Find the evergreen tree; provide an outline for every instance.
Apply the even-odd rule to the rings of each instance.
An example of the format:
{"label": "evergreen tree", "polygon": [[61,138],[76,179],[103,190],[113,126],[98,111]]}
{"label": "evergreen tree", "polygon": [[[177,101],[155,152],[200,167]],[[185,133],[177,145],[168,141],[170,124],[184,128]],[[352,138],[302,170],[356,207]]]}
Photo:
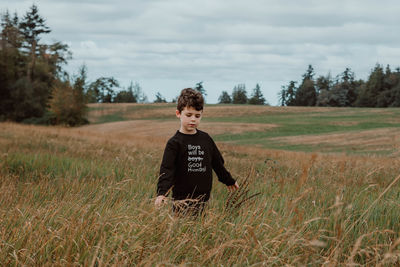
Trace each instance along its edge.
{"label": "evergreen tree", "polygon": [[318,93],[324,90],[329,91],[331,90],[332,86],[333,83],[332,78],[330,73],[329,73],[325,76],[319,76],[316,81],[315,84],[316,89],[318,92]]}
{"label": "evergreen tree", "polygon": [[73,83],[74,110],[73,115],[74,113],[74,125],[79,125],[88,123],[87,118],[86,120],[87,112],[87,101],[86,97],[85,92],[87,88],[87,67],[84,65],[82,65],[79,70],[79,74],[78,75],[75,79]]}
{"label": "evergreen tree", "polygon": [[219,103],[222,104],[228,104],[232,103],[232,100],[229,94],[227,93],[229,92],[223,91],[222,91],[221,95],[219,97]]}
{"label": "evergreen tree", "polygon": [[383,83],[383,88],[381,92],[379,94],[377,98],[377,106],[380,107],[386,107],[393,106],[393,104],[396,100],[396,87],[397,85],[400,81],[400,76],[397,72],[392,72],[389,65],[387,65],[384,76]]}
{"label": "evergreen tree", "polygon": [[281,91],[278,92],[279,104],[281,106],[285,106],[287,101],[287,92],[285,88],[285,86],[281,86]]}
{"label": "evergreen tree", "polygon": [[310,64],[305,74],[303,75],[303,79],[302,83],[299,87],[296,92],[295,101],[295,105],[300,106],[315,106],[315,105],[317,101],[317,94],[313,79],[314,74],[314,70],[312,66]]}
{"label": "evergreen tree", "polygon": [[162,96],[160,92],[157,92],[156,96],[156,100],[155,98],[154,103],[165,103],[167,102],[165,98]]}
{"label": "evergreen tree", "polygon": [[392,101],[390,105],[390,107],[400,107],[400,81],[398,84],[391,89]]}
{"label": "evergreen tree", "polygon": [[266,101],[261,91],[259,84],[256,84],[256,86],[253,90],[252,96],[251,97],[248,101],[249,104],[258,105],[264,105]]}
{"label": "evergreen tree", "polygon": [[47,34],[51,32],[49,28],[45,23],[45,19],[40,16],[37,6],[33,4],[30,9],[23,18],[19,26],[19,28],[24,38],[23,47],[29,51],[30,62],[27,68],[27,76],[28,80],[32,80],[34,75],[33,71],[35,67],[37,53],[38,51],[38,43],[40,39],[42,34]]}
{"label": "evergreen tree", "polygon": [[207,94],[203,86],[203,81],[199,82],[198,82],[195,87],[194,89],[200,92],[204,97],[208,95]]}
{"label": "evergreen tree", "polygon": [[286,90],[286,98],[287,100],[286,105],[289,106],[294,106],[296,102],[296,91],[297,93],[296,82],[294,81],[290,81],[289,85]]}
{"label": "evergreen tree", "polygon": [[20,32],[19,27],[19,19],[17,14],[15,13],[13,18],[12,19],[7,9],[5,14],[1,16],[1,25],[2,29],[1,36],[1,50],[4,51],[8,48],[17,48],[15,49],[21,48],[23,38]]}
{"label": "evergreen tree", "polygon": [[342,86],[347,90],[346,101],[346,106],[354,106],[355,102],[357,98],[358,92],[359,82],[358,84],[355,80],[355,74],[348,68],[346,68],[342,75]]}
{"label": "evergreen tree", "polygon": [[314,80],[307,79],[303,81],[296,92],[295,106],[315,106],[317,101],[317,95],[314,84]]}
{"label": "evergreen tree", "polygon": [[232,103],[235,104],[246,104],[248,100],[246,91],[245,84],[239,84],[235,86],[232,93]]}
{"label": "evergreen tree", "polygon": [[305,74],[303,74],[303,83],[306,80],[313,80],[314,74],[315,76],[314,69],[312,66],[313,65],[308,65],[308,67]]}
{"label": "evergreen tree", "polygon": [[318,95],[316,105],[319,106],[329,106],[331,105],[330,100],[331,102],[331,90],[333,86],[333,83],[330,72],[328,75],[324,76],[319,76],[316,81],[315,84],[316,89],[318,93]]}
{"label": "evergreen tree", "polygon": [[282,106],[294,106],[295,104],[297,87],[296,89],[296,82],[294,81],[290,81],[288,86],[282,86],[282,88],[278,95],[279,98]]}
{"label": "evergreen tree", "polygon": [[330,92],[330,97],[329,106],[343,107],[352,106],[356,98],[356,89],[354,79],[354,73],[347,67],[344,72],[340,75],[339,75],[335,84]]}
{"label": "evergreen tree", "polygon": [[365,85],[360,88],[359,96],[356,101],[356,105],[362,107],[376,107],[378,103],[377,100],[380,93],[384,91],[384,81],[385,75],[382,66],[377,63],[375,67],[371,72],[369,76],[368,80]]}
{"label": "evergreen tree", "polygon": [[0,55],[0,120],[7,119],[5,118],[12,119],[10,114],[13,112],[13,108],[14,102],[11,97],[12,88],[17,80],[24,75],[24,69],[25,59],[19,51],[21,46],[22,38],[19,32],[18,25],[18,17],[15,13],[13,20],[7,11],[4,15],[1,16],[1,24]]}

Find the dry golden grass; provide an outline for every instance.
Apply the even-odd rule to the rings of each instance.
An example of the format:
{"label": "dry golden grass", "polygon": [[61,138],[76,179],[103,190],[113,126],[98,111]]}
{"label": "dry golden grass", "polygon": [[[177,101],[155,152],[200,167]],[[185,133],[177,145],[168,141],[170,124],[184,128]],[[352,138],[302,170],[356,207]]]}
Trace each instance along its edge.
{"label": "dry golden grass", "polygon": [[399,157],[331,155],[319,153],[289,152],[219,143],[228,168],[242,185],[248,176],[247,195],[260,194],[241,205],[237,212],[230,212],[225,208],[230,196],[221,184],[215,183],[206,216],[195,220],[174,217],[167,206],[156,210],[153,204],[155,187],[165,137],[143,138],[125,133],[126,138],[118,135],[121,131],[92,131],[82,128],[43,127],[0,123],[0,266],[70,266],[74,265],[95,266],[161,266],[165,265],[198,266],[242,265],[265,266],[379,266],[394,266],[400,264],[400,252]]}
{"label": "dry golden grass", "polygon": [[89,104],[88,106],[91,110],[88,115],[88,120],[91,122],[97,122],[101,117],[114,114],[115,113],[121,114],[125,119],[133,120],[138,119],[158,117],[161,114],[168,114],[173,115],[175,112],[175,106],[171,106],[171,104],[147,104],[125,103],[103,103],[97,104]]}

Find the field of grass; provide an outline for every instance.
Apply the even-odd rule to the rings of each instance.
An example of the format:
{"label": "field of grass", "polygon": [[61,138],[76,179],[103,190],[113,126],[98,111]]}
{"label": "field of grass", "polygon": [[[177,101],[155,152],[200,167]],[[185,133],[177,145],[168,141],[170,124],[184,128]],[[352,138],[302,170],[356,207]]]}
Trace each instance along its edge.
{"label": "field of grass", "polygon": [[[400,141],[400,109],[394,108],[377,109],[369,108],[319,108],[297,107],[271,107],[240,105],[206,105],[203,119],[200,128],[205,126],[217,141],[226,142],[242,145],[249,145],[272,149],[281,149],[294,151],[346,153],[351,154],[369,154],[397,156],[400,147],[396,146]],[[89,117],[91,122],[98,123],[133,120],[137,120],[156,121],[176,121],[174,114],[175,104],[153,104],[149,105],[131,104],[93,104],[90,108]],[[238,132],[226,127],[226,132],[218,131],[214,133],[212,128],[219,124],[246,123],[248,127],[243,127],[242,131]],[[264,129],[263,125],[275,125]],[[211,122],[213,127],[207,127]],[[260,128],[256,131],[253,126]],[[251,127],[250,131],[245,129]]]}
{"label": "field of grass", "polygon": [[[400,264],[400,162],[394,151],[399,148],[399,110],[393,109],[371,110],[244,107],[239,110],[235,107],[208,106],[203,124],[213,130],[218,123],[233,128],[235,123],[276,125],[272,127],[239,131],[229,134],[218,132],[216,139],[225,159],[227,167],[242,186],[238,199],[258,193],[255,197],[235,207],[227,207],[226,203],[234,199],[222,184],[215,181],[212,194],[205,216],[195,219],[174,217],[169,204],[159,209],[154,208],[155,191],[162,151],[169,133],[160,129],[151,137],[148,132],[134,135],[143,126],[163,127],[161,118],[168,118],[164,125],[170,127],[169,120],[173,123],[174,106],[170,104],[136,108],[128,107],[118,116],[125,119],[133,118],[143,123],[130,123],[128,129],[124,128],[127,121],[85,126],[80,128],[45,127],[0,123],[0,266],[82,265],[87,266],[129,265],[148,266],[158,265],[223,266],[321,266],[391,266]],[[363,143],[344,143],[342,139],[355,134],[369,141],[365,144],[372,152],[363,150]],[[323,153],[325,147],[338,145],[341,140],[345,153]],[[322,142],[319,149],[307,138],[324,140],[325,135],[331,137],[333,143]],[[296,151],[278,150],[303,141],[307,143]],[[391,136],[378,141],[370,138],[374,131]],[[361,153],[347,153],[352,145],[359,146]],[[112,112],[103,111],[99,119],[121,109],[115,105]],[[377,153],[379,146],[388,150],[384,153]],[[322,129],[308,132],[313,125]],[[291,132],[289,125],[297,128]],[[371,122],[370,127],[362,122]],[[281,127],[282,135],[276,132]]]}

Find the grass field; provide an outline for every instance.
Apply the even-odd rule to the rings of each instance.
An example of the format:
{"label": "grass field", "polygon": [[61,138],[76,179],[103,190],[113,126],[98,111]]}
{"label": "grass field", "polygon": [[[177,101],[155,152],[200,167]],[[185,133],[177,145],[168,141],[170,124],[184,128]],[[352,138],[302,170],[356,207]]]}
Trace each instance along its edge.
{"label": "grass field", "polygon": [[[400,143],[400,109],[334,108],[280,107],[271,107],[240,105],[206,105],[201,127],[212,134],[217,141],[226,142],[242,145],[249,145],[273,149],[280,149],[296,151],[321,152],[344,152],[350,154],[379,154],[398,156],[399,147],[395,146]],[[170,136],[174,131],[166,132],[162,129],[176,129],[177,120],[174,115],[175,105],[171,104],[158,105],[118,104],[101,105],[92,103],[89,119],[94,123],[99,123],[134,120],[142,120],[142,124],[134,129],[152,129],[155,124],[165,124],[159,132],[166,136]],[[120,127],[125,124],[119,123]]]}
{"label": "grass field", "polygon": [[146,266],[151,265],[233,266],[302,266],[358,266],[390,266],[400,264],[400,161],[398,157],[400,138],[400,109],[361,109],[287,108],[208,105],[201,126],[215,137],[224,156],[227,167],[242,186],[237,203],[247,195],[260,194],[235,208],[226,208],[227,201],[233,199],[221,183],[215,182],[205,217],[194,219],[173,217],[169,205],[159,209],[154,208],[154,194],[163,148],[168,137],[175,132],[178,123],[174,117],[174,105],[92,105],[89,118],[94,124],[78,128],[46,127],[0,123],[0,266],[82,265],[87,266],[129,265]]}

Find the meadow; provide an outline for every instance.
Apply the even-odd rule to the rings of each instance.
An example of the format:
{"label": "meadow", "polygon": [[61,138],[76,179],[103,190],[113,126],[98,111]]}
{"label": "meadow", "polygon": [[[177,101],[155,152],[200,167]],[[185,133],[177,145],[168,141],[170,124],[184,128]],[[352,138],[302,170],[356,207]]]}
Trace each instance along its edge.
{"label": "meadow", "polygon": [[96,266],[169,266],[173,265],[212,266],[391,266],[400,264],[400,162],[399,158],[400,134],[400,109],[304,108],[207,105],[201,127],[214,137],[225,159],[226,166],[242,187],[232,195],[215,178],[212,194],[205,216],[197,219],[176,217],[171,212],[169,203],[158,210],[153,206],[159,167],[165,142],[176,130],[179,124],[174,115],[174,104],[90,105],[89,119],[93,124],[77,128],[32,126],[5,122],[0,124],[0,266],[56,266],[73,265]]}

